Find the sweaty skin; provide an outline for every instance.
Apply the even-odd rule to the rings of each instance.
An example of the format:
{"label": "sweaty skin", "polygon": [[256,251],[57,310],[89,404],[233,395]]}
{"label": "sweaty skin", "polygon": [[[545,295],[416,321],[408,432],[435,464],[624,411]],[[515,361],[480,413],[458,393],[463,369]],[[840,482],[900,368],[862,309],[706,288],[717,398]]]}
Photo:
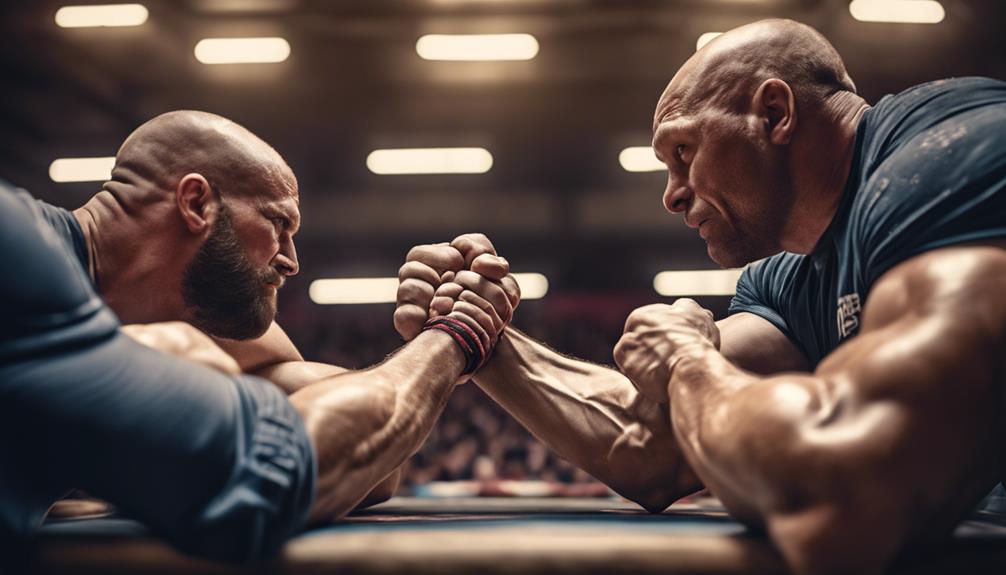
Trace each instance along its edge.
{"label": "sweaty skin", "polygon": [[[623,496],[657,513],[678,499],[703,487],[683,456],[674,436],[667,405],[652,401],[640,393],[626,376],[611,368],[565,356],[511,327],[506,329],[489,362],[473,376],[473,381],[552,450],[596,477]],[[428,317],[435,289],[429,284],[436,276],[428,264],[446,259],[455,248],[470,262],[485,254],[495,255],[494,246],[482,234],[469,234],[455,239],[451,245],[421,246],[413,250],[402,267],[395,322],[397,330],[407,339],[416,334]],[[751,314],[739,314],[718,322],[724,339],[724,352],[734,361],[752,371],[766,373],[807,368],[807,362],[797,348],[767,321]]]}
{"label": "sweaty skin", "polygon": [[[450,335],[425,332],[381,364],[365,370],[349,371],[337,366],[307,362],[275,321],[277,289],[299,269],[293,238],[300,221],[297,179],[278,153],[246,129],[222,117],[202,112],[180,111],[161,115],[137,129],[120,147],[110,182],[75,214],[86,236],[92,279],[123,323],[152,325],[126,329],[140,341],[168,353],[228,371],[240,370],[265,377],[284,390],[305,420],[317,457],[318,481],[310,521],[322,521],[343,515],[357,505],[374,504],[393,495],[400,477],[399,465],[422,445],[462,373],[464,357]],[[510,317],[518,295],[492,284],[474,287],[467,304],[447,311],[495,342],[504,325],[492,318]],[[481,270],[514,287],[506,261],[493,261]],[[453,261],[434,265],[455,268],[463,264],[460,254]],[[215,338],[216,345],[187,324],[191,323]]]}
{"label": "sweaty skin", "polygon": [[[547,445],[647,509],[657,510],[704,483],[741,522],[766,531],[797,573],[882,573],[905,547],[945,535],[1003,475],[1004,404],[1001,351],[1006,333],[1006,303],[998,296],[1006,285],[1006,253],[1003,242],[946,247],[909,258],[882,275],[868,294],[860,332],[808,373],[810,362],[784,334],[763,318],[744,312],[714,324],[710,313],[689,300],[642,308],[632,313],[614,355],[624,374],[561,356],[513,329],[506,330],[491,362],[475,375],[475,381]],[[770,19],[719,36],[684,65],[660,98],[654,118],[654,152],[669,166],[664,206],[678,214],[707,241],[710,258],[725,266],[736,266],[783,251],[810,254],[833,219],[849,175],[855,131],[866,108],[835,50],[816,31],[795,22]],[[488,241],[468,257],[493,250]]]}
{"label": "sweaty skin", "polygon": [[[879,279],[865,308],[861,333],[826,358],[811,375],[792,373],[763,378],[741,369],[718,351],[705,334],[716,327],[694,328],[708,318],[696,304],[685,302],[636,310],[616,355],[623,370],[650,396],[669,397],[675,433],[691,466],[734,516],[752,526],[766,529],[792,567],[799,573],[881,573],[905,546],[946,536],[1001,477],[1002,422],[1004,362],[1000,353],[1006,333],[1006,304],[997,294],[1006,287],[1006,251],[1001,244],[960,246],[932,251],[902,263]],[[673,367],[668,377],[654,377],[641,368],[647,355],[656,355]]]}

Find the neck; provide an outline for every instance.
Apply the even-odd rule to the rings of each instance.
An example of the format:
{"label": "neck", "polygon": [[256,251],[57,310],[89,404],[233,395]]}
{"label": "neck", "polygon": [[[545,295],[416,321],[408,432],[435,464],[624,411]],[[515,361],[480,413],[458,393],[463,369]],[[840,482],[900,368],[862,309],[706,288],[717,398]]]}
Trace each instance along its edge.
{"label": "neck", "polygon": [[122,199],[122,194],[106,187],[73,213],[83,230],[88,251],[89,272],[94,283],[106,302],[125,324],[183,320],[185,307],[181,296],[184,267],[177,263],[190,261],[186,254],[178,252],[178,242],[167,240],[165,232],[160,229],[169,218],[157,205],[129,206]]}
{"label": "neck", "polygon": [[[841,92],[828,99],[822,109],[812,113],[804,121],[814,127],[805,133],[801,142],[794,141],[793,150],[794,181],[796,193],[793,211],[789,220],[792,224],[783,246],[786,251],[807,254],[813,251],[835,216],[840,205],[852,166],[856,131],[863,114],[870,106],[859,96],[851,92]],[[821,161],[829,157],[832,161]]]}

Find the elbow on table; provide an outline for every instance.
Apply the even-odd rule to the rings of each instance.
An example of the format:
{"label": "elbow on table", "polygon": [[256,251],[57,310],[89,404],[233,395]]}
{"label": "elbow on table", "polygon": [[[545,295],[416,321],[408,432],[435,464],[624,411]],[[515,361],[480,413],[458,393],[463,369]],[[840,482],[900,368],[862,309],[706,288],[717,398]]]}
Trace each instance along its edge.
{"label": "elbow on table", "polygon": [[[846,414],[841,417],[822,417],[817,412],[801,417],[770,409],[761,409],[744,418],[735,418],[728,435],[704,434],[706,453],[711,457],[730,462],[731,473],[751,477],[750,492],[718,493],[731,514],[749,524],[763,525],[792,570],[799,574],[860,573],[883,573],[906,540],[909,527],[905,522],[911,496],[906,486],[904,469],[911,469],[899,452],[891,452],[892,434],[870,433],[869,440],[828,442],[821,437],[841,437],[851,424],[862,426],[863,421],[858,414]],[[823,423],[807,426],[808,417]],[[885,411],[887,423],[897,419]]]}
{"label": "elbow on table", "polygon": [[649,475],[642,473],[636,468],[633,473],[625,474],[633,479],[631,483],[613,483],[609,486],[623,497],[639,505],[648,512],[656,514],[662,512],[680,498],[702,488],[699,484],[693,489],[683,489],[678,485],[676,476],[665,474],[655,474]]}
{"label": "elbow on table", "polygon": [[656,491],[657,492],[641,493],[637,495],[626,495],[624,496],[639,505],[648,512],[654,514],[660,514],[679,498],[668,493]]}

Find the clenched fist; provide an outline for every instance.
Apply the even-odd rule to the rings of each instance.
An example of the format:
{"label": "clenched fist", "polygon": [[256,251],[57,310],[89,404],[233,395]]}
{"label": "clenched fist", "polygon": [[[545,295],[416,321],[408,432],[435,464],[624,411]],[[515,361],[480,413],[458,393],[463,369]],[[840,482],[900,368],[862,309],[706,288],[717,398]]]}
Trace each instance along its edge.
{"label": "clenched fist", "polygon": [[400,281],[394,318],[396,330],[408,341],[420,333],[428,320],[440,316],[452,316],[464,321],[474,329],[487,350],[493,347],[504,329],[510,322],[520,297],[519,285],[509,272],[509,262],[497,255],[491,242],[483,234],[464,234],[449,243],[417,246],[411,250],[399,272]]}
{"label": "clenched fist", "polygon": [[719,332],[711,312],[703,308],[691,299],[679,299],[671,305],[655,304],[636,309],[628,317],[623,335],[614,348],[614,359],[621,370],[645,396],[659,403],[668,403],[668,387],[675,366],[680,359],[690,353],[698,353],[708,348],[719,349]]}

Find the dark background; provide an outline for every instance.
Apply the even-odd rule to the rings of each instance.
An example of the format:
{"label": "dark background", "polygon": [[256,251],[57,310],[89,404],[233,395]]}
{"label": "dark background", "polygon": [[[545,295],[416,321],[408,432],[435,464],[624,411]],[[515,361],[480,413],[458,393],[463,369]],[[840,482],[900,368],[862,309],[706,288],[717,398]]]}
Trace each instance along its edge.
{"label": "dark background", "polygon": [[[947,19],[935,25],[861,23],[851,17],[845,0],[148,0],[149,20],[136,28],[61,29],[52,19],[61,2],[6,2],[0,9],[0,176],[59,206],[77,207],[99,188],[97,183],[55,184],[48,177],[49,162],[59,157],[110,156],[132,129],[156,114],[183,107],[220,113],[250,128],[282,153],[299,177],[304,225],[297,241],[303,271],[282,291],[280,320],[308,358],[355,367],[370,365],[401,344],[391,326],[392,305],[316,306],[306,297],[309,282],[320,277],[393,276],[410,245],[446,240],[466,231],[485,231],[518,271],[545,272],[552,285],[546,298],[521,304],[515,323],[564,351],[606,363],[627,313],[637,305],[664,300],[651,289],[653,275],[660,270],[712,268],[701,240],[660,206],[664,174],[623,172],[617,158],[622,147],[649,144],[652,107],[669,78],[694,51],[697,36],[768,17],[790,17],[814,26],[830,39],[844,57],[861,93],[870,101],[928,80],[969,74],[1006,78],[1006,3],[1001,0],[943,0]],[[484,146],[495,156],[492,170],[484,175],[378,176],[367,171],[364,158],[375,147]],[[537,58],[523,62],[428,62],[417,57],[414,44],[422,33],[532,33],[541,44]],[[201,37],[282,36],[291,43],[291,58],[280,64],[205,66],[194,58],[193,47]],[[449,449],[466,433],[471,407],[489,402],[467,389],[444,419],[462,430],[435,434],[428,453]],[[722,316],[728,297],[701,299]],[[487,407],[502,425],[516,425],[492,407]],[[480,442],[475,452],[492,450]]]}

